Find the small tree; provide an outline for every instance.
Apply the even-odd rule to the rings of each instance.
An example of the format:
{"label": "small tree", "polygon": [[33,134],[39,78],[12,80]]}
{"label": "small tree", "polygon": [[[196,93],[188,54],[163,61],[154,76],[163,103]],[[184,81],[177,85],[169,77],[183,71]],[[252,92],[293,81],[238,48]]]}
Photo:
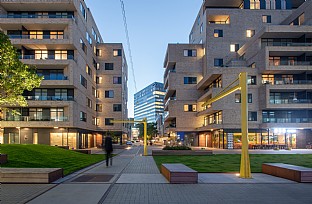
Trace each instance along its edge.
{"label": "small tree", "polygon": [[43,77],[39,77],[35,72],[35,68],[31,66],[23,64],[18,58],[18,54],[16,50],[12,45],[9,38],[4,33],[0,31],[0,110],[7,106],[27,106],[27,102],[22,95],[25,90],[31,91],[34,87],[39,87]]}
{"label": "small tree", "polygon": [[[158,133],[156,123],[147,123],[147,137],[149,140],[153,137],[155,137]],[[139,128],[139,137],[143,138],[144,131],[143,128],[143,124],[138,124],[137,123],[136,128]]]}

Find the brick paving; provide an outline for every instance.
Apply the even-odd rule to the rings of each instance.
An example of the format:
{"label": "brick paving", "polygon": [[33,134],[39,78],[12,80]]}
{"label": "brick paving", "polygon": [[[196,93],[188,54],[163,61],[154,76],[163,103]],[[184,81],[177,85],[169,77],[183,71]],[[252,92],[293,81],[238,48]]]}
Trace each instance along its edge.
{"label": "brick paving", "polygon": [[0,184],[0,203],[7,204],[13,204],[24,203],[33,198],[41,194],[55,186],[55,184]]}
{"label": "brick paving", "polygon": [[165,203],[176,204],[181,204],[226,203],[278,203],[284,204],[292,203],[296,204],[301,203],[311,203],[312,197],[311,193],[312,191],[312,184],[273,184],[269,185],[263,184],[214,184],[178,184],[180,185],[172,184],[115,184],[103,203],[120,204],[134,203],[139,204],[161,204]]}
{"label": "brick paving", "polygon": [[129,174],[129,173],[138,174],[158,174],[160,173],[154,160],[152,156],[136,156],[138,157],[134,157],[134,158],[132,161],[126,168],[123,172]]}

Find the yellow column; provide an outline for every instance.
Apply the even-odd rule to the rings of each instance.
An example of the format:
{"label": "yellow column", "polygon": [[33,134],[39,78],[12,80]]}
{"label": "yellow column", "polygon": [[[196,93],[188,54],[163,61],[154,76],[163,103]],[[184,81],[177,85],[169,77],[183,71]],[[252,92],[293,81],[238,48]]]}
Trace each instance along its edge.
{"label": "yellow column", "polygon": [[144,156],[147,156],[147,118],[145,118],[143,119],[144,131]]}
{"label": "yellow column", "polygon": [[248,98],[247,77],[247,72],[242,72],[239,77],[239,81],[241,89],[241,120],[242,140],[241,160],[240,171],[240,177],[243,178],[252,178],[251,174],[250,163],[249,155],[248,150]]}

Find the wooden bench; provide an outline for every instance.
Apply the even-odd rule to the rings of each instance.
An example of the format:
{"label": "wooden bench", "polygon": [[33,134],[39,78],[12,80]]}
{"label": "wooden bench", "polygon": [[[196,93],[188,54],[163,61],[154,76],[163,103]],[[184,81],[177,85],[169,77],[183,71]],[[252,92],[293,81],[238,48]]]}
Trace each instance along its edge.
{"label": "wooden bench", "polygon": [[183,164],[175,163],[177,164],[162,164],[161,169],[162,174],[163,174],[170,183],[177,184],[193,184],[198,183],[198,172],[188,167]]}
{"label": "wooden bench", "polygon": [[0,183],[50,183],[63,177],[63,169],[61,168],[0,168]]}
{"label": "wooden bench", "polygon": [[280,163],[266,163],[262,164],[262,171],[263,173],[275,176],[280,177],[291,180],[299,182],[307,182],[311,183],[312,181],[312,168],[309,168],[298,166],[288,164]]}

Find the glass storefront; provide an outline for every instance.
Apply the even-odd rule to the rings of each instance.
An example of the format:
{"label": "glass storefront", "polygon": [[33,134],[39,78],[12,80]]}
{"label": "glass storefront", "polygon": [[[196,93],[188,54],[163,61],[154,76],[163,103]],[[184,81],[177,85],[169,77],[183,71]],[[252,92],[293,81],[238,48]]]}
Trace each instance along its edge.
{"label": "glass storefront", "polygon": [[76,149],[77,147],[77,140],[76,133],[50,133],[50,145],[53,146],[69,146],[70,149]]}

